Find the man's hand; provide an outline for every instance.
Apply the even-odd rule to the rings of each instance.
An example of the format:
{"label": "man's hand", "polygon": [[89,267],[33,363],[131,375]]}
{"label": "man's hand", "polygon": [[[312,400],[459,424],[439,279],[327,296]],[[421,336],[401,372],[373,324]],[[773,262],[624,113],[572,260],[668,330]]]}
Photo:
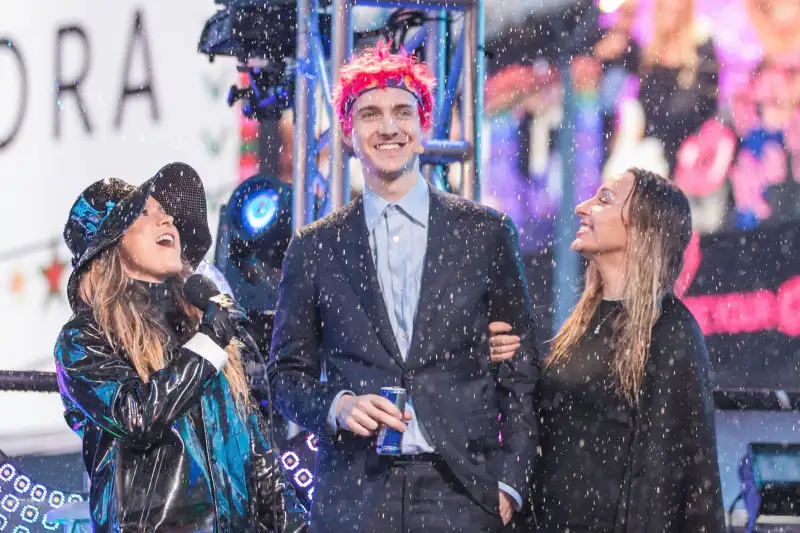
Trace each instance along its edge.
{"label": "man's hand", "polygon": [[512,358],[521,345],[521,340],[519,336],[505,334],[512,331],[512,325],[502,322],[493,322],[489,324],[489,334],[490,356],[492,364],[497,364]]}
{"label": "man's hand", "polygon": [[[369,395],[355,396],[347,394],[339,399],[336,408],[336,419],[340,428],[345,429],[363,437],[368,437],[374,434],[382,424],[405,433],[406,426],[400,411],[387,399],[377,395]],[[411,413],[405,413],[405,421],[411,420]]]}
{"label": "man's hand", "polygon": [[510,496],[500,489],[499,494],[499,510],[503,525],[507,525],[511,519],[514,512],[514,502],[511,496]]}

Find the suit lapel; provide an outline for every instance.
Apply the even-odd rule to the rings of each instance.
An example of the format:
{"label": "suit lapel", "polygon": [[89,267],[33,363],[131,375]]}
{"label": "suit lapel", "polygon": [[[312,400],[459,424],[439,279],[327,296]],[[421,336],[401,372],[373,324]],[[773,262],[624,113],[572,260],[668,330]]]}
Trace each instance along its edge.
{"label": "suit lapel", "polygon": [[458,216],[447,206],[445,194],[431,186],[428,238],[419,298],[413,331],[413,337],[407,360],[419,355],[425,344],[429,322],[437,313],[437,306],[441,293],[457,267],[459,252],[462,248],[458,235]]}
{"label": "suit lapel", "polygon": [[369,237],[363,210],[363,200],[360,195],[351,205],[351,209],[345,214],[339,230],[338,239],[331,239],[331,245],[335,252],[334,254],[361,304],[370,322],[385,348],[400,365],[405,367],[392,329],[369,244]]}

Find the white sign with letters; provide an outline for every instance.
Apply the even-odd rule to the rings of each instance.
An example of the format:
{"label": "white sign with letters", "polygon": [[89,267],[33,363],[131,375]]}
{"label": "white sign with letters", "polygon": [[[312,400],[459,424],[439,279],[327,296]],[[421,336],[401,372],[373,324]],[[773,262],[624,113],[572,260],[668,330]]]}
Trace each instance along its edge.
{"label": "white sign with letters", "polygon": [[[169,161],[184,161],[199,170],[213,207],[226,199],[236,184],[239,147],[239,113],[225,102],[228,89],[236,80],[235,62],[224,57],[212,64],[196,48],[204,23],[219,6],[211,0],[139,0],[60,2],[53,0],[30,0],[4,3],[0,27],[0,233],[0,369],[53,371],[53,346],[60,328],[71,317],[64,290],[70,269],[68,252],[60,235],[71,204],[84,187],[99,179],[114,176],[139,185]],[[80,442],[63,421],[61,401],[56,393],[0,392],[0,449],[10,455],[26,453],[56,453],[79,450]],[[217,229],[216,211],[209,214],[212,233]]]}

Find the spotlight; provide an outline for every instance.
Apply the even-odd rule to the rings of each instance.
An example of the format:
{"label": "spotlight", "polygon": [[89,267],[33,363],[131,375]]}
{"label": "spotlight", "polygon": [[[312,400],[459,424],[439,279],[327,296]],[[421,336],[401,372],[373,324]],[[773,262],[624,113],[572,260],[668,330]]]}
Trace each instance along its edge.
{"label": "spotlight", "polygon": [[599,0],[598,6],[601,12],[606,13],[613,13],[617,11],[627,0]]}
{"label": "spotlight", "polygon": [[277,287],[281,274],[282,261],[291,236],[291,216],[292,194],[291,186],[283,183],[271,176],[256,175],[241,183],[234,191],[221,213],[215,253],[215,265],[230,285],[233,295],[237,302],[247,313],[255,328],[253,334],[264,354],[268,352],[268,344],[271,337],[272,315],[277,299]]}
{"label": "spotlight", "polygon": [[242,213],[244,226],[255,235],[259,234],[273,222],[278,212],[279,198],[278,194],[274,191],[261,191],[249,199],[242,207]]}
{"label": "spotlight", "polygon": [[[222,213],[224,230],[227,230],[229,243],[223,243],[222,250],[218,247],[217,254],[218,263],[226,263],[240,270],[247,270],[246,264],[257,264],[259,272],[250,272],[243,280],[252,286],[265,281],[265,275],[269,276],[269,270],[279,269],[291,235],[291,214],[292,194],[291,187],[272,177],[261,175],[256,175],[246,180],[236,188]],[[242,306],[247,292],[253,292],[253,287],[234,283],[229,279],[227,270],[220,268],[231,283],[236,298]],[[220,257],[220,252],[227,248],[228,258]]]}
{"label": "spotlight", "polygon": [[278,218],[282,197],[286,195],[285,191],[288,187],[277,183],[271,178],[256,176],[249,179],[236,189],[228,206],[229,216],[238,238],[245,241],[254,241],[262,238],[279,222]]}

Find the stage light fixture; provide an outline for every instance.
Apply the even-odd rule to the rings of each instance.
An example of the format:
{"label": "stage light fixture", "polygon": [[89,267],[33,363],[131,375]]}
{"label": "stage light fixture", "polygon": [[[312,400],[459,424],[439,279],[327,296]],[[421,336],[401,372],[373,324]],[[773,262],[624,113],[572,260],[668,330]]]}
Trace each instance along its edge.
{"label": "stage light fixture", "polygon": [[243,182],[234,192],[226,207],[228,221],[236,239],[248,242],[256,241],[265,237],[273,230],[286,229],[276,227],[285,224],[291,215],[291,188],[272,177],[256,175]]}
{"label": "stage light fixture", "polygon": [[316,459],[317,438],[306,432],[300,432],[289,440],[282,446],[283,452],[281,456],[282,463],[287,472],[287,478],[294,486],[297,496],[303,504],[308,506],[312,497],[315,478],[313,472]]}
{"label": "stage light fixture", "polygon": [[304,468],[298,471],[293,477],[294,483],[296,487],[304,488],[308,488],[313,482],[313,475],[308,469]]}
{"label": "stage light fixture", "polygon": [[77,493],[66,493],[49,487],[32,479],[20,471],[19,467],[0,452],[0,532],[33,533],[58,530],[62,525],[56,520],[48,519],[47,513],[54,511],[69,503],[83,502],[85,495]]}
{"label": "stage light fixture", "polygon": [[256,175],[242,182],[234,191],[222,212],[216,254],[216,265],[231,285],[235,297],[244,308],[250,307],[247,303],[248,296],[258,292],[258,285],[265,282],[275,270],[279,270],[291,235],[291,212],[292,194],[291,187],[270,176]]}
{"label": "stage light fixture", "polygon": [[[231,86],[228,97],[228,105],[243,101],[242,111],[245,116],[259,120],[278,119],[283,110],[292,108],[294,104],[294,85],[297,17],[296,2],[292,0],[224,0],[219,2],[223,7],[205,23],[198,44],[198,51],[213,60],[218,56],[235,57],[238,61],[237,71],[247,75],[248,84],[243,87]],[[320,26],[325,57],[329,57],[330,25],[330,14],[323,10],[328,9],[328,2],[323,1],[320,5],[320,18],[327,23]]]}
{"label": "stage light fixture", "polygon": [[281,458],[283,466],[286,471],[292,471],[298,467],[300,461],[296,453],[292,451],[288,451],[283,454]]}
{"label": "stage light fixture", "polygon": [[247,313],[254,326],[252,333],[263,353],[268,353],[272,327],[272,316],[277,300],[277,288],[281,273],[282,261],[291,236],[291,220],[292,190],[290,186],[271,176],[258,174],[242,182],[233,192],[221,212],[215,252],[214,265],[222,274],[229,285],[236,301]]}
{"label": "stage light fixture", "polygon": [[280,198],[277,192],[273,190],[261,191],[249,198],[242,206],[242,226],[253,235],[258,235],[273,223],[278,211]]}
{"label": "stage light fixture", "polygon": [[755,531],[756,522],[759,516],[769,515],[778,516],[800,516],[800,452],[800,443],[750,443],[738,469],[741,491],[729,508],[729,521],[738,502],[742,500],[748,515],[744,532],[749,533]]}

